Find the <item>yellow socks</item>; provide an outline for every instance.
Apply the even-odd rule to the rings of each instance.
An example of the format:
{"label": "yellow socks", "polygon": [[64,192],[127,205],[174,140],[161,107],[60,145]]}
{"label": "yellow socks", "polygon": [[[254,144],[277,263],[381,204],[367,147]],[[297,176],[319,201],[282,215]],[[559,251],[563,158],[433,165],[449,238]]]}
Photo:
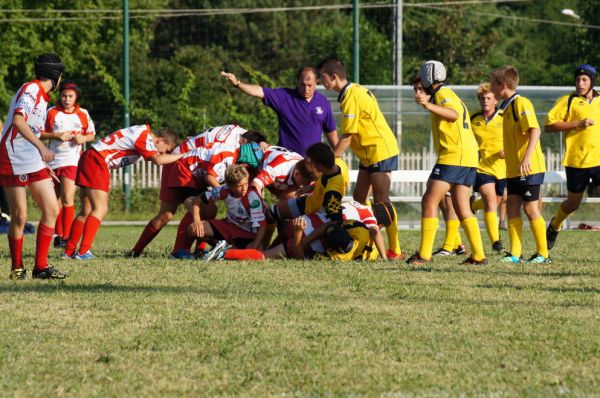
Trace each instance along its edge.
{"label": "yellow socks", "polygon": [[401,254],[401,249],[399,241],[398,232],[397,212],[393,206],[392,207],[394,213],[392,222],[390,226],[386,227],[386,231],[388,238],[388,246],[389,250],[396,254]]}
{"label": "yellow socks", "polygon": [[547,258],[549,257],[547,245],[546,235],[546,231],[545,222],[542,216],[539,216],[536,220],[530,221],[530,225],[534,238],[536,245],[536,251],[544,257]]}
{"label": "yellow socks", "polygon": [[496,243],[499,239],[499,227],[498,220],[496,212],[484,212],[484,220],[486,227],[487,232],[491,243]]}
{"label": "yellow socks", "polygon": [[446,221],[446,230],[445,237],[442,249],[443,249],[449,252],[453,251],[457,245],[457,240],[460,241],[460,235],[459,231],[460,221],[452,219]]}
{"label": "yellow socks", "polygon": [[438,226],[438,218],[421,218],[421,240],[419,254],[422,258],[427,259],[431,259],[432,255],[432,251],[436,233]]}
{"label": "yellow socks", "polygon": [[471,256],[474,260],[479,261],[485,258],[482,241],[477,219],[474,216],[469,218],[465,219],[461,222],[462,227],[469,242],[471,247],[472,252],[472,256]]}
{"label": "yellow socks", "polygon": [[514,256],[518,258],[521,256],[522,252],[521,240],[522,236],[523,223],[521,217],[517,218],[513,218],[508,220],[508,229],[510,240],[510,253]]}
{"label": "yellow socks", "polygon": [[551,223],[552,227],[555,231],[559,231],[562,227],[562,224],[567,217],[568,217],[570,213],[566,213],[562,208],[562,206],[559,206],[555,216],[554,217]]}

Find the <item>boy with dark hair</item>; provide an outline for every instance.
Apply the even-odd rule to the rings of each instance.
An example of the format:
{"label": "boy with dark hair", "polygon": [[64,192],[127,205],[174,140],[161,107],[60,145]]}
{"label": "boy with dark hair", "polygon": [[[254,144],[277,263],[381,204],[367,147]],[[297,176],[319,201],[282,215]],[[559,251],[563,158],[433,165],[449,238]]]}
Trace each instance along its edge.
{"label": "boy with dark hair", "polygon": [[[76,183],[81,189],[81,209],[72,227],[65,251],[63,256],[80,260],[88,260],[96,258],[91,251],[93,241],[102,221],[108,210],[110,183],[110,176],[109,169],[116,169],[136,162],[141,157],[158,165],[163,165],[175,162],[181,158],[182,154],[168,154],[176,145],[177,138],[175,132],[169,129],[163,129],[153,133],[149,125],[138,125],[119,130],[98,141],[81,155],[78,165]],[[81,243],[79,251],[75,252],[80,239]]]}
{"label": "boy with dark hair", "polygon": [[496,98],[504,101],[499,108],[503,113],[503,138],[507,178],[507,206],[508,226],[511,250],[501,260],[502,262],[519,263],[523,262],[521,245],[523,224],[520,211],[522,207],[528,217],[531,229],[535,240],[537,251],[527,262],[534,263],[550,263],[546,238],[545,223],[538,206],[541,184],[543,184],[546,167],[539,140],[541,132],[531,101],[519,95],[517,91],[519,77],[517,69],[511,66],[505,66],[493,70],[490,77],[492,90]]}
{"label": "boy with dark hair", "polygon": [[600,112],[600,97],[594,89],[595,80],[597,75],[596,70],[592,65],[584,64],[575,68],[575,92],[558,99],[548,114],[545,127],[545,132],[564,132],[565,153],[563,159],[567,180],[568,197],[560,205],[547,228],[546,233],[548,249],[552,249],[565,219],[579,208],[585,191],[591,179],[592,189],[600,194],[600,124],[596,120]]}
{"label": "boy with dark hair", "polygon": [[8,233],[9,247],[11,258],[11,268],[10,279],[25,280],[27,276],[23,263],[22,254],[24,240],[23,236],[27,213],[27,201],[26,188],[28,187],[34,200],[41,211],[41,217],[37,231],[34,269],[32,273],[33,278],[46,279],[65,279],[67,275],[48,265],[48,253],[54,231],[55,222],[59,211],[50,172],[47,163],[54,159],[54,153],[43,144],[39,137],[44,128],[47,110],[47,105],[50,100],[48,93],[59,86],[64,68],[59,55],[46,53],[39,56],[35,63],[35,80],[25,83],[14,96],[9,109],[8,116],[0,137],[0,183],[4,188],[9,203],[11,220]]}
{"label": "boy with dark hair", "polygon": [[[334,149],[335,156],[340,157],[346,150],[350,146],[354,155],[361,161],[353,195],[354,200],[364,204],[368,203],[369,195],[372,189],[374,202],[390,202],[389,194],[391,183],[391,172],[398,169],[398,157],[399,151],[396,138],[386,121],[372,92],[357,84],[348,81],[345,67],[342,61],[336,58],[329,58],[322,61],[318,66],[320,80],[325,88],[339,93],[338,100],[342,114],[342,135]],[[403,259],[398,237],[397,216],[387,229],[389,248],[387,255],[390,259]]]}
{"label": "boy with dark hair", "polygon": [[[415,101],[431,114],[433,140],[438,157],[427,183],[427,188],[422,200],[421,239],[419,251],[408,259],[407,263],[414,265],[421,265],[431,261],[432,249],[438,226],[438,206],[448,191],[451,195],[452,204],[470,244],[472,255],[462,263],[477,265],[487,264],[477,220],[470,211],[470,193],[476,179],[477,155],[477,144],[469,123],[470,119],[466,107],[460,98],[449,88],[444,83],[446,79],[446,69],[440,61],[426,61],[421,67],[418,78],[414,80]],[[458,234],[458,224],[456,230]]]}

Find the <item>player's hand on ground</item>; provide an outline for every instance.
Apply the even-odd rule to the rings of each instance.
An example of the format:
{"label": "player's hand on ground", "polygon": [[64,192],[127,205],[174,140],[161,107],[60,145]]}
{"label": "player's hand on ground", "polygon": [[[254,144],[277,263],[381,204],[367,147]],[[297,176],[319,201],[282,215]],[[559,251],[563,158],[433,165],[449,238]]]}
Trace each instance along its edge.
{"label": "player's hand on ground", "polygon": [[589,118],[587,118],[579,121],[579,127],[586,127],[591,126],[595,124],[594,120]]}
{"label": "player's hand on ground", "polygon": [[44,147],[38,149],[42,159],[46,163],[51,161],[54,160],[55,154],[49,149],[44,146]]}
{"label": "player's hand on ground", "polygon": [[231,85],[235,87],[239,86],[239,82],[240,83],[236,76],[232,73],[222,71],[221,70],[220,75],[228,80]]}
{"label": "player's hand on ground", "polygon": [[306,230],[307,225],[306,221],[304,217],[297,217],[292,220],[292,224],[293,230],[298,231],[303,231],[305,228]]}

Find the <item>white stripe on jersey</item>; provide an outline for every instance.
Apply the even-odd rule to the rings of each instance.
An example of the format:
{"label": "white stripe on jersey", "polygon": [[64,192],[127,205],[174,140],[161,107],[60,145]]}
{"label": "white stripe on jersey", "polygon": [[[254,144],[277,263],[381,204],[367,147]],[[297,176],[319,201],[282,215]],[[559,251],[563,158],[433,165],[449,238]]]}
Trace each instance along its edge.
{"label": "white stripe on jersey", "polygon": [[207,129],[195,136],[189,137],[172,152],[173,154],[185,153],[200,147],[202,147],[215,142],[229,144],[237,148],[240,148],[240,137],[248,131],[237,125],[229,124],[231,125],[218,126]]}
{"label": "white stripe on jersey", "polygon": [[184,154],[183,158],[178,161],[189,169],[194,177],[201,180],[205,179],[207,175],[212,175],[217,179],[219,183],[223,183],[225,176],[225,171],[227,167],[233,165],[237,159],[238,153],[238,149],[231,145],[222,143],[214,143],[206,146],[197,148]]}
{"label": "white stripe on jersey", "polygon": [[38,171],[46,167],[37,148],[21,135],[13,125],[13,118],[16,113],[23,115],[29,126],[38,137],[44,129],[46,117],[47,106],[49,99],[39,81],[35,80],[23,85],[12,99],[0,141],[0,175],[21,175]]}
{"label": "white stripe on jersey", "polygon": [[[54,107],[48,110],[48,114],[46,124],[46,131],[51,132],[63,132],[68,131],[76,134],[86,135],[90,134],[95,135],[95,126],[87,110],[76,106],[74,112],[68,113],[59,107]],[[82,150],[82,144],[77,144],[74,139],[66,141],[51,139],[49,142],[49,147],[55,154],[55,159],[47,164],[53,169],[69,166],[77,166]]]}
{"label": "white stripe on jersey", "polygon": [[276,146],[270,146],[265,152],[259,171],[253,181],[263,187],[271,185],[276,189],[283,191],[294,185],[292,177],[295,166],[303,157],[297,153],[282,147]]}
{"label": "white stripe on jersey", "polygon": [[249,232],[256,233],[261,226],[266,224],[266,218],[265,213],[267,207],[262,199],[256,190],[252,189],[248,191],[245,197],[236,197],[232,195],[231,191],[225,184],[205,193],[206,199],[210,201],[215,202],[220,200],[224,202],[227,211],[226,220]]}
{"label": "white stripe on jersey", "polygon": [[158,153],[154,143],[149,125],[136,125],[116,131],[99,141],[93,144],[92,148],[96,150],[105,160],[110,169],[116,169],[136,162],[141,156],[146,160],[150,157]]}

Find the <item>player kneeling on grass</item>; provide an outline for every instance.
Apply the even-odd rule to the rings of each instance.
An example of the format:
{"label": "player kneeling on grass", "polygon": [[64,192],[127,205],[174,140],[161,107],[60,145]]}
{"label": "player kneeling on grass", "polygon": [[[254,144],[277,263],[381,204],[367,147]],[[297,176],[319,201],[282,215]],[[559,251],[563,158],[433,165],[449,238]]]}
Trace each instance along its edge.
{"label": "player kneeling on grass", "polygon": [[54,159],[54,153],[47,148],[38,137],[44,128],[47,105],[50,99],[48,93],[58,87],[64,68],[59,56],[48,53],[38,57],[35,64],[35,80],[25,83],[13,98],[9,110],[7,119],[0,138],[0,184],[4,187],[11,214],[8,236],[11,259],[11,268],[10,279],[25,280],[27,276],[23,263],[22,254],[24,240],[23,236],[27,214],[27,202],[26,187],[28,187],[33,198],[42,213],[36,238],[35,265],[32,274],[33,278],[48,279],[65,279],[67,275],[48,265],[48,253],[52,238],[55,222],[59,211],[49,170],[46,163]]}
{"label": "player kneeling on grass", "polygon": [[60,86],[60,104],[50,109],[47,114],[45,129],[41,137],[49,139],[49,147],[55,154],[55,159],[48,164],[59,180],[55,185],[60,210],[56,223],[55,232],[54,247],[65,247],[74,219],[75,208],[74,204],[76,189],[75,181],[78,161],[82,152],[82,144],[93,141],[95,137],[95,129],[94,124],[87,110],[79,107],[79,89],[76,83],[72,81],[65,81]]}
{"label": "player kneeling on grass", "polygon": [[[270,258],[272,259],[291,258],[301,259],[306,258],[312,258],[318,254],[324,255],[327,251],[322,240],[328,226],[333,224],[322,211],[298,217],[291,221],[290,231],[287,235],[291,237],[287,242],[277,244],[263,252],[249,249],[243,250],[229,249],[224,254],[214,253],[212,257],[222,257],[229,260],[246,260]],[[395,212],[390,208],[391,204],[383,202],[374,205],[372,209],[356,201],[343,203],[343,221],[357,221],[368,230],[370,236],[368,245],[370,253],[367,259],[374,259],[378,258],[387,259],[384,241],[380,229],[391,225]]]}
{"label": "player kneeling on grass", "polygon": [[[139,125],[119,130],[98,141],[83,153],[79,161],[76,179],[76,184],[81,188],[81,209],[72,227],[70,236],[63,256],[80,260],[87,260],[95,258],[90,250],[102,220],[108,210],[110,183],[110,176],[109,169],[116,169],[136,162],[141,157],[158,165],[173,163],[183,156],[179,154],[168,154],[176,146],[176,137],[175,132],[169,129],[163,129],[156,132],[152,132],[149,125]],[[78,251],[75,250],[81,238],[81,243]]]}
{"label": "player kneeling on grass", "polygon": [[[267,230],[267,215],[268,209],[258,192],[253,188],[249,188],[249,173],[244,165],[238,164],[226,168],[225,181],[226,185],[213,189],[193,198],[187,199],[186,204],[191,206],[190,211],[194,221],[187,226],[187,235],[190,240],[198,239],[203,241],[208,240],[219,240],[216,249],[232,245],[243,248],[262,249],[261,244]],[[225,219],[213,220],[203,220],[201,212],[202,204],[214,203],[218,201],[224,201],[227,214]],[[190,247],[192,242],[187,242]]]}

